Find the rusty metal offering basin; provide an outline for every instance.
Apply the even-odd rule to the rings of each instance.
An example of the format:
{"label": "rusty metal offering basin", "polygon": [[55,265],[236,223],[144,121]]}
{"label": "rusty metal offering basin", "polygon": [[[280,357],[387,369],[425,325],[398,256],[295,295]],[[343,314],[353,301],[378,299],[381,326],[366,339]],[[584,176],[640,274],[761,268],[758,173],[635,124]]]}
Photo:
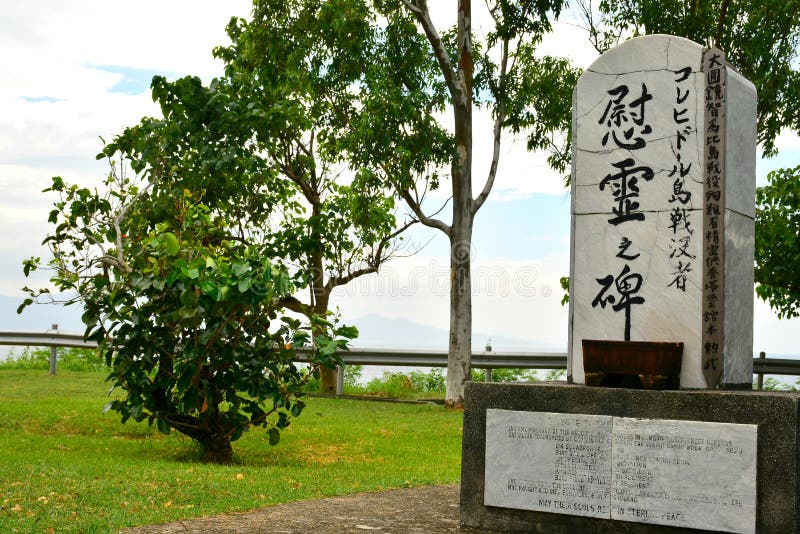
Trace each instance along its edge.
{"label": "rusty metal offering basin", "polygon": [[628,387],[646,389],[678,389],[684,342],[615,341],[607,340],[582,340],[584,369],[586,377],[585,381],[587,386],[616,387]]}

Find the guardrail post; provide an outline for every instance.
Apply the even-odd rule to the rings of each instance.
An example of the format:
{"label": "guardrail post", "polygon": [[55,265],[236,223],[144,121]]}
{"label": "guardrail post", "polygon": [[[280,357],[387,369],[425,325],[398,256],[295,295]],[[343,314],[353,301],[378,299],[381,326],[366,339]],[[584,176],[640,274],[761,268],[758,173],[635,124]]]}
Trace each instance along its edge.
{"label": "guardrail post", "polygon": [[[757,389],[762,391],[763,387],[763,383],[764,377],[763,373],[759,372],[758,374],[757,381]],[[762,351],[762,352],[759,353],[759,360],[765,360],[766,358],[766,353]]]}
{"label": "guardrail post", "polygon": [[[485,370],[485,382],[488,382],[486,383],[492,382],[492,368],[487,367]],[[492,348],[491,343],[491,339],[490,337],[487,341],[485,348],[485,352],[488,354],[491,354]]]}
{"label": "guardrail post", "polygon": [[[50,358],[49,373],[54,376],[57,372],[57,346],[52,346],[50,350]],[[51,327],[53,331],[58,332],[58,324],[52,324]]]}
{"label": "guardrail post", "polygon": [[342,396],[343,394],[345,368],[344,364],[337,366],[337,373],[336,396]]}

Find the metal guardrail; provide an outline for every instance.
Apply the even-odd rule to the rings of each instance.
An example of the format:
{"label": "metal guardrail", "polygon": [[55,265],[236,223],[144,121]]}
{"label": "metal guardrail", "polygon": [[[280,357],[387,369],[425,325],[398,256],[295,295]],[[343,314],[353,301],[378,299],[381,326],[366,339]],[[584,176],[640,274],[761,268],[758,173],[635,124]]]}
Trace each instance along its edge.
{"label": "metal guardrail", "polygon": [[[447,367],[447,351],[353,348],[341,355],[345,365],[369,365],[435,367]],[[538,369],[567,369],[567,354],[554,352],[510,352],[506,353],[484,351],[472,353],[472,367],[490,370],[505,368]],[[31,346],[51,346],[50,373],[56,374],[56,347],[87,348],[97,348],[97,342],[84,340],[83,334],[58,331],[58,325],[53,325],[52,329],[44,332],[38,331],[0,331],[0,345]],[[762,352],[753,362],[753,373],[757,378],[757,388],[761,389],[764,374],[796,376],[800,376],[800,360],[769,358]],[[310,350],[301,348],[298,352],[297,362],[308,362]],[[344,370],[339,368],[337,393],[341,393]],[[488,371],[487,378],[492,376]]]}
{"label": "metal guardrail", "polygon": [[84,340],[83,334],[62,332],[55,329],[43,332],[24,331],[18,332],[0,331],[0,345],[29,346],[67,347],[71,348],[97,348],[97,343],[93,341],[88,341]]}
{"label": "metal guardrail", "polygon": [[85,341],[83,334],[78,333],[60,332],[57,324],[53,324],[50,330],[44,332],[36,331],[0,331],[0,345],[25,346],[49,346],[51,350],[49,364],[49,370],[50,374],[56,374],[57,370],[57,351],[58,347],[76,348],[97,348],[97,343],[93,341]]}
{"label": "metal guardrail", "polygon": [[[373,365],[396,366],[446,367],[448,355],[447,351],[434,351],[391,349],[352,348],[340,354],[346,365]],[[471,363],[473,368],[491,369],[508,368],[537,369],[566,369],[567,357],[566,353],[525,352],[511,353],[484,352],[473,353]],[[306,349],[298,349],[299,361],[308,361],[310,351]]]}

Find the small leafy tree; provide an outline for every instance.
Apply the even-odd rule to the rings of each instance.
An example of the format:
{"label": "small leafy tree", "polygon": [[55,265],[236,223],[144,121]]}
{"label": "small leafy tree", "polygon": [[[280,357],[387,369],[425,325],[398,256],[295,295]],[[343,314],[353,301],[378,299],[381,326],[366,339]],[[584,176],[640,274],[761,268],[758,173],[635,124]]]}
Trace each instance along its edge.
{"label": "small leafy tree", "polygon": [[[370,27],[362,1],[257,0],[250,20],[233,18],[226,29],[232,43],[213,52],[225,62],[225,74],[205,86],[197,77],[187,77],[171,82],[162,77],[153,78],[153,98],[160,105],[164,119],[146,118],[107,145],[106,156],[121,149],[141,172],[157,172],[159,168],[181,168],[181,182],[207,200],[233,198],[227,210],[232,220],[245,229],[236,238],[261,247],[266,253],[286,259],[295,284],[308,290],[283,300],[285,307],[308,318],[329,312],[333,291],[357,278],[376,272],[400,248],[400,234],[416,220],[397,220],[392,191],[360,166],[347,166],[338,140],[351,129],[346,117],[354,105],[353,86],[365,61]],[[335,371],[322,369],[322,390],[329,393],[335,390]]]}
{"label": "small leafy tree", "polygon": [[756,190],[756,202],[757,206],[755,256],[756,261],[755,278],[757,282],[756,291],[761,298],[767,300],[780,318],[800,317],[800,165],[791,169],[782,169],[772,172],[768,176],[769,184]]}
{"label": "small leafy tree", "polygon": [[[114,387],[123,389],[126,395],[111,400],[105,408],[119,412],[123,423],[130,419],[155,423],[164,434],[174,429],[197,441],[203,449],[202,461],[228,463],[232,458],[232,443],[251,427],[266,427],[270,443],[278,444],[281,430],[303,411],[302,386],[323,365],[331,367],[340,362],[337,354],[356,333],[353,328],[336,327],[322,317],[314,319],[314,339],[298,320],[281,316],[281,301],[294,290],[287,269],[257,246],[236,239],[238,225],[223,207],[203,204],[192,191],[175,184],[174,168],[149,180],[128,180],[113,167],[101,191],[69,185],[57,176],[48,190],[60,195],[48,219],[56,228],[45,240],[52,250],[53,285],[68,297],[66,304],[81,302],[87,339],[96,340],[111,372],[108,378]],[[294,366],[295,347],[313,342],[311,374],[302,373]],[[47,291],[27,289],[30,295],[20,310]],[[41,266],[38,258],[25,261],[25,274]]]}

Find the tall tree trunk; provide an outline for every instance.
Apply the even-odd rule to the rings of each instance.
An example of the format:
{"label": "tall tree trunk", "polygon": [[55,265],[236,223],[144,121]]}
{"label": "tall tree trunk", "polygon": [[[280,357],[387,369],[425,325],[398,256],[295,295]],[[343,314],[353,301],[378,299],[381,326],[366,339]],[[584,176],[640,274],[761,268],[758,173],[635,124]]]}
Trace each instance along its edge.
{"label": "tall tree trunk", "polygon": [[472,324],[470,255],[473,217],[472,178],[472,106],[473,64],[471,34],[471,0],[459,0],[458,15],[458,76],[460,91],[454,97],[454,124],[456,147],[456,157],[452,171],[453,219],[450,234],[451,253],[450,332],[445,404],[449,407],[462,408],[464,400],[464,384],[471,376],[471,330]]}
{"label": "tall tree trunk", "polygon": [[472,216],[453,221],[451,236],[451,277],[450,300],[450,330],[445,405],[452,408],[463,408],[464,398],[464,384],[471,378],[471,328],[472,324],[470,256],[472,225]]}
{"label": "tall tree trunk", "polygon": [[[326,394],[335,394],[337,382],[337,370],[321,366],[320,373],[320,392]],[[324,316],[328,310],[330,294],[321,290],[315,299],[315,306],[312,312],[317,315]],[[316,330],[311,333],[315,336],[322,333]]]}
{"label": "tall tree trunk", "polygon": [[[315,188],[313,196],[306,195],[312,205],[312,215],[311,240],[317,248],[309,253],[311,274],[310,281],[310,300],[311,304],[309,308],[312,315],[325,316],[328,311],[330,292],[326,286],[325,279],[321,232],[318,226],[321,211],[319,198],[319,194]],[[323,366],[320,371],[320,392],[324,394],[336,394],[336,371]],[[315,328],[311,331],[314,338],[322,332]]]}

